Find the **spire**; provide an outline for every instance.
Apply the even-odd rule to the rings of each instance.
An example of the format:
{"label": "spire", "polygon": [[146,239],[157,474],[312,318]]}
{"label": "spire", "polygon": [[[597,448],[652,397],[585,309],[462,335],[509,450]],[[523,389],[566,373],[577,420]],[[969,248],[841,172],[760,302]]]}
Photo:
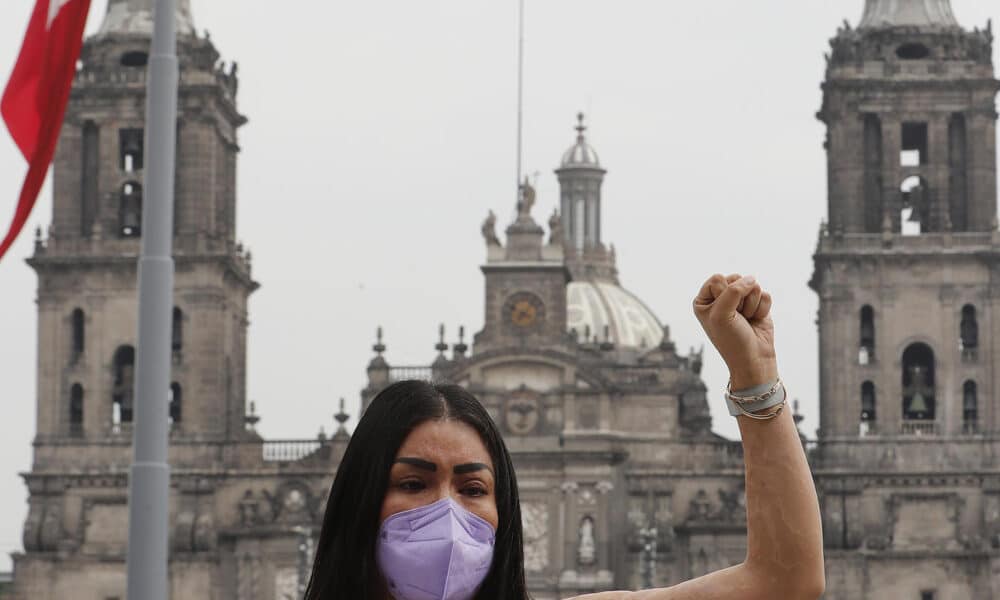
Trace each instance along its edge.
{"label": "spire", "polygon": [[[109,0],[105,17],[98,34],[100,36],[111,34],[127,34],[151,36],[153,25],[153,7],[155,0]],[[196,34],[190,8],[190,0],[176,0],[176,31],[179,36],[190,36]]]}
{"label": "spire", "polygon": [[936,28],[953,28],[959,26],[952,9],[950,0],[866,0],[865,10],[858,28],[880,28],[903,27]]}

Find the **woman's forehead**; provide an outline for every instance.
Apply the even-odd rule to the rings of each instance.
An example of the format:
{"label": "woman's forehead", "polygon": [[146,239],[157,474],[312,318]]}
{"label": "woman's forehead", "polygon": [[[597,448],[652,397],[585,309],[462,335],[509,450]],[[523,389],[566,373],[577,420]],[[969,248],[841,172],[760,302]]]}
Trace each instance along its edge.
{"label": "woman's forehead", "polygon": [[404,440],[397,454],[397,458],[407,456],[427,459],[431,458],[457,464],[478,461],[492,466],[492,461],[488,451],[479,434],[472,426],[458,420],[433,420],[422,423],[414,428]]}

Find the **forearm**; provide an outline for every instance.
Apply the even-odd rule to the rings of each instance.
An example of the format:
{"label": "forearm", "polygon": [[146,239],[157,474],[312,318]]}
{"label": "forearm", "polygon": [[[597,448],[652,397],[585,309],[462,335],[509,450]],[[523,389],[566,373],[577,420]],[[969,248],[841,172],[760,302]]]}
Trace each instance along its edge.
{"label": "forearm", "polygon": [[793,598],[787,592],[799,592],[803,597],[817,598],[824,588],[824,572],[821,522],[818,501],[812,477],[790,410],[783,410],[776,418],[758,421],[744,416],[737,417],[743,442],[746,471],[746,491],[748,546],[747,558],[744,564],[754,579],[782,597]]}

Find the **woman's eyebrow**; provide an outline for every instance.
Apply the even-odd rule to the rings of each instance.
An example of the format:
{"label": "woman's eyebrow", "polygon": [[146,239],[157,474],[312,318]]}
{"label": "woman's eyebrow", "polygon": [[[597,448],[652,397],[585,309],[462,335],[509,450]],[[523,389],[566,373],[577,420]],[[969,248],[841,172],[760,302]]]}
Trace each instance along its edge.
{"label": "woman's eyebrow", "polygon": [[459,475],[466,474],[482,470],[488,470],[492,475],[493,471],[488,465],[482,463],[468,463],[466,464],[456,465],[453,470],[454,474]]}
{"label": "woman's eyebrow", "polygon": [[409,457],[400,457],[395,460],[396,463],[401,463],[406,464],[425,470],[433,472],[437,472],[437,464],[422,459]]}

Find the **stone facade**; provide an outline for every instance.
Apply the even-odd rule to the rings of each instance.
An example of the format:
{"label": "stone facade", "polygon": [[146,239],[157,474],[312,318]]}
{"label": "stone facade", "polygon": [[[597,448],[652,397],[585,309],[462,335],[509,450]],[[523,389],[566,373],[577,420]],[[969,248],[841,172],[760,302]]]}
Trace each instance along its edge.
{"label": "stone facade", "polygon": [[[991,400],[998,383],[992,348],[1000,241],[996,223],[995,92],[990,33],[957,28],[946,0],[868,1],[862,28],[841,30],[833,40],[820,118],[827,124],[830,168],[829,223],[820,234],[812,286],[820,296],[821,424],[819,441],[807,445],[822,505],[828,572],[827,599],[983,600],[1000,596],[1000,474],[996,460],[1000,416]],[[553,600],[591,591],[668,585],[740,562],[746,553],[742,444],[712,434],[699,353],[679,354],[665,326],[618,281],[614,249],[601,239],[601,187],[605,170],[587,142],[581,115],[576,139],[557,167],[561,205],[544,230],[533,217],[534,189],[522,185],[516,218],[500,239],[492,213],[482,227],[486,247],[484,325],[470,344],[440,342],[430,365],[392,366],[379,332],[362,404],[394,380],[420,378],[458,382],[477,394],[503,431],[520,479],[528,582],[536,600]],[[136,313],[136,263],[141,232],[142,143],[148,0],[111,0],[106,25],[86,44],[56,158],[54,220],[30,261],[39,276],[38,428],[32,469],[24,477],[30,493],[23,552],[15,555],[14,599],[124,599],[127,489]],[[249,255],[235,238],[237,130],[245,121],[237,106],[236,66],[221,68],[212,42],[197,36],[185,1],[178,11],[181,76],[174,246],[176,269],[173,378],[163,406],[171,421],[171,598],[281,600],[300,597],[327,491],[349,437],[343,429],[327,440],[264,441],[254,430],[256,418],[245,394],[246,300],[255,288]]]}

